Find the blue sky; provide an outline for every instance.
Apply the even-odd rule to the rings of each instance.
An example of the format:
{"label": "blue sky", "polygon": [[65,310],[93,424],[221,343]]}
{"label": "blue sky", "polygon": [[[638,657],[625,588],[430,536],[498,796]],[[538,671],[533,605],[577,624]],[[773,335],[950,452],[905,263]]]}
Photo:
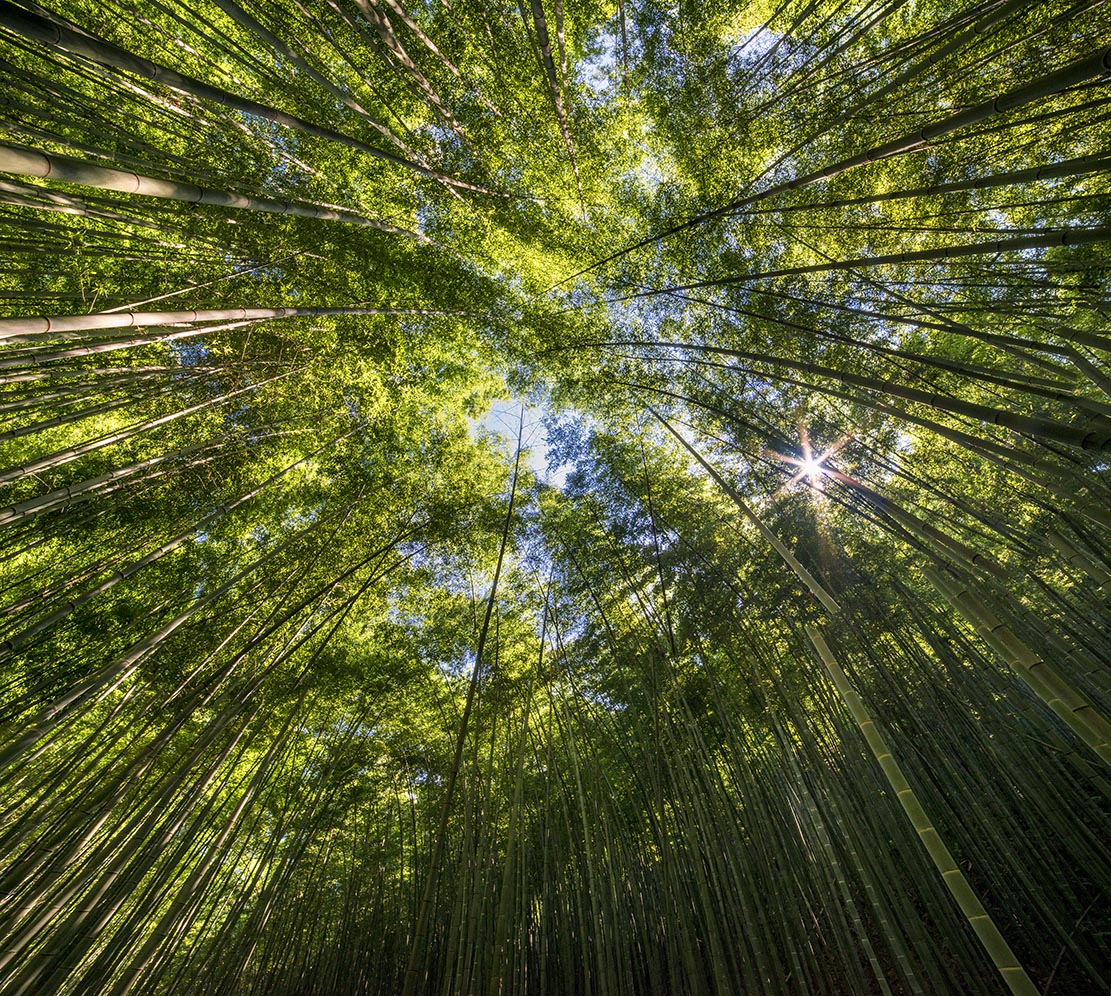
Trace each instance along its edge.
{"label": "blue sky", "polygon": [[[556,488],[563,488],[570,465],[563,465],[548,472],[548,445],[543,420],[548,413],[545,408],[531,405],[526,402],[525,406],[522,442],[527,449],[527,464],[540,480]],[[508,455],[510,459],[514,458],[522,401],[513,399],[502,399],[493,402],[485,415],[480,419],[471,421],[472,430],[490,433]]]}

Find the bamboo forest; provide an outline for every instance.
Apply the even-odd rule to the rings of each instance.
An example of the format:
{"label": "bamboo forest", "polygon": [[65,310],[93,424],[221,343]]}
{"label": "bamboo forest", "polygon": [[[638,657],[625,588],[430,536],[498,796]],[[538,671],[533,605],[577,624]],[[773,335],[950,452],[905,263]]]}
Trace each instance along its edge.
{"label": "bamboo forest", "polygon": [[49,996],[1109,996],[1111,982],[1111,4],[1102,0],[0,0],[0,995]]}

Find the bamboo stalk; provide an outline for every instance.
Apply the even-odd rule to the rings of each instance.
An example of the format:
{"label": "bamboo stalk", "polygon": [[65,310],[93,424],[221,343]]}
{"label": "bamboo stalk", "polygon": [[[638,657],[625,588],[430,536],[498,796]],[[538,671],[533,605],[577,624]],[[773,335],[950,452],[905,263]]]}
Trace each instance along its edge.
{"label": "bamboo stalk", "polygon": [[863,703],[837,662],[819,629],[808,623],[806,632],[843,701],[860,730],[925,849],[953,898],[973,929],[985,952],[1001,975],[1009,990],[1016,996],[1040,996],[1039,992],[984,908],[921,805]]}
{"label": "bamboo stalk", "polygon": [[1042,700],[1079,735],[1104,762],[1111,766],[1111,724],[1085,699],[1044,659],[1028,647],[964,585],[928,567],[923,567],[922,573],[998,655],[1003,658]]}
{"label": "bamboo stalk", "polygon": [[101,166],[78,158],[0,144],[0,172],[72,183],[101,189],[183,202],[296,217],[302,217],[372,228],[392,234],[399,234],[426,244],[432,242],[425,236],[385,222],[349,212],[320,207],[311,203],[277,200],[212,189],[189,183],[183,183]]}

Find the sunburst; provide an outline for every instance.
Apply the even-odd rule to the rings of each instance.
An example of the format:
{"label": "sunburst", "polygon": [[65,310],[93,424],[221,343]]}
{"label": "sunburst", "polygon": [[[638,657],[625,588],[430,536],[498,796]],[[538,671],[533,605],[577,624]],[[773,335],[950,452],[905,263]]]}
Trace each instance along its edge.
{"label": "sunburst", "polygon": [[804,483],[815,492],[815,499],[819,498],[824,491],[824,481],[832,472],[824,463],[854,441],[855,437],[848,433],[820,453],[815,454],[811,442],[808,427],[801,419],[798,424],[800,457],[785,454],[772,450],[764,450],[765,455],[797,469],[780,490],[781,493]]}

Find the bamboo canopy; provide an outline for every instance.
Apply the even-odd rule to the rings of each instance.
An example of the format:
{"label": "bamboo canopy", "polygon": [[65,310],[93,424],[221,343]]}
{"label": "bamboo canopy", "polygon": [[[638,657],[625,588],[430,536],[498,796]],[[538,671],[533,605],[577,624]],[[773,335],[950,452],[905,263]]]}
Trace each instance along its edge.
{"label": "bamboo canopy", "polygon": [[695,4],[364,0],[0,1],[0,992],[6,996],[736,996],[1094,996],[1111,992],[1111,154],[1108,139],[1111,14],[1099,1],[714,0]]}

